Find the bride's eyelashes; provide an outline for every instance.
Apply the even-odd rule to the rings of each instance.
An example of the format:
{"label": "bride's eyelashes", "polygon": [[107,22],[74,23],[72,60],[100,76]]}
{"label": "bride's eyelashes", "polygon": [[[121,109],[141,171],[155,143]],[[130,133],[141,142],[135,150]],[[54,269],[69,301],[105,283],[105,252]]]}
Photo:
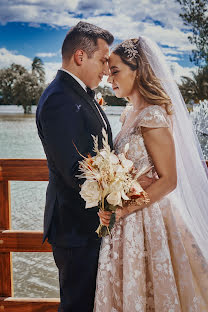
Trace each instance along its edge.
{"label": "bride's eyelashes", "polygon": [[111,75],[115,75],[115,74],[119,73],[119,71],[115,71],[111,73]]}

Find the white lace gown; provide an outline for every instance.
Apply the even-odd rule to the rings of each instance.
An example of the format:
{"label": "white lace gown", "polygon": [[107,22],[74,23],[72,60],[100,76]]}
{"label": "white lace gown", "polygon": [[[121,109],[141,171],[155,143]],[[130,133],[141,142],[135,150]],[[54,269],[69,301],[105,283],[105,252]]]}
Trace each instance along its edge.
{"label": "white lace gown", "polygon": [[[112,236],[103,238],[100,253],[97,278],[94,312],[200,312],[208,312],[208,266],[187,227],[174,207],[181,202],[170,194],[149,207],[131,214],[117,222],[112,231]],[[170,119],[162,107],[155,105],[151,105],[142,110],[132,126],[124,137],[117,136],[114,147],[117,153],[122,153],[126,142],[130,145],[128,156],[134,163],[135,167],[139,169],[149,168],[153,163],[145,147],[140,126],[154,128],[171,126]],[[152,177],[157,173],[153,167],[147,176]]]}

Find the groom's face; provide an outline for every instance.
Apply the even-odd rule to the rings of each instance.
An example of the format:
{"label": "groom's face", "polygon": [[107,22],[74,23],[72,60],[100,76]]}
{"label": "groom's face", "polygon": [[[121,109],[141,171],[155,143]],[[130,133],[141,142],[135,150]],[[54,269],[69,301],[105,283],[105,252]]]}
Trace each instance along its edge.
{"label": "groom's face", "polygon": [[97,49],[89,59],[86,54],[85,60],[83,63],[82,71],[83,77],[82,79],[85,84],[92,89],[96,88],[101,81],[104,75],[108,75],[109,71],[108,63],[109,53],[109,47],[107,43],[102,39],[98,39],[97,42]]}

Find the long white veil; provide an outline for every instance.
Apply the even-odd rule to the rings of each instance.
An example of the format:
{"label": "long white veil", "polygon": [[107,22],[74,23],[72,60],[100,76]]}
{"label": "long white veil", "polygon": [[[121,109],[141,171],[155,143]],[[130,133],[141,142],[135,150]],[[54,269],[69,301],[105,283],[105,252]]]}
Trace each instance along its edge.
{"label": "long white veil", "polygon": [[205,258],[208,260],[208,171],[199,142],[197,138],[185,104],[177,85],[174,80],[167,64],[166,63],[165,58],[158,45],[148,38],[141,36],[139,39],[139,43],[154,73],[160,80],[161,84],[166,92],[169,96],[172,102],[174,110],[173,121],[173,134],[175,143],[178,181],[177,187],[174,192],[180,200],[181,204],[175,205],[195,239],[197,244]]}

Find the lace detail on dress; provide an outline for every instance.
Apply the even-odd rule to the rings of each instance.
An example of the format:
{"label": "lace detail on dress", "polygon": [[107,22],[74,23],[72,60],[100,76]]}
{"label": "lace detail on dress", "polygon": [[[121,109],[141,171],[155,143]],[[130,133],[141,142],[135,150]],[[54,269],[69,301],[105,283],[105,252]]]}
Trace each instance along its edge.
{"label": "lace detail on dress", "polygon": [[[125,135],[120,137],[118,133],[114,143],[114,147],[117,153],[123,153],[126,143],[129,143],[129,150],[127,156],[130,159],[134,162],[134,165],[138,172],[145,172],[150,169],[147,174],[146,174],[148,178],[153,178],[154,175],[157,176],[155,169],[154,169],[152,160],[150,156],[149,156],[145,147],[144,141],[141,130],[141,126],[157,128],[156,127],[170,127],[170,121],[168,121],[168,116],[166,118],[164,109],[159,106],[149,106],[142,110],[135,120],[134,124],[128,130]],[[123,113],[125,119],[132,108],[126,108]]]}
{"label": "lace detail on dress", "polygon": [[130,109],[132,109],[132,105],[127,105],[121,114],[120,119],[119,117],[119,121],[123,124],[124,124],[126,117]]}
{"label": "lace detail on dress", "polygon": [[[131,214],[116,223],[112,231],[112,237],[105,237],[102,242],[99,260],[94,312],[208,312],[208,267],[187,227],[183,222],[181,216],[177,215],[175,205],[184,204],[173,200],[175,195],[171,194],[149,207]],[[129,143],[128,158],[134,162],[134,166],[140,171],[150,169],[147,176],[157,175],[153,162],[146,149],[141,131],[141,126],[150,127],[170,127],[169,117],[161,106],[148,106],[138,115],[133,126],[129,128],[124,136],[117,136],[114,147],[118,154],[124,151],[125,143]]]}
{"label": "lace detail on dress", "polygon": [[156,105],[152,106],[149,106],[146,108],[139,114],[138,119],[138,123],[140,127],[156,128],[165,127],[170,127],[170,120],[167,114],[164,109],[160,106]]}

